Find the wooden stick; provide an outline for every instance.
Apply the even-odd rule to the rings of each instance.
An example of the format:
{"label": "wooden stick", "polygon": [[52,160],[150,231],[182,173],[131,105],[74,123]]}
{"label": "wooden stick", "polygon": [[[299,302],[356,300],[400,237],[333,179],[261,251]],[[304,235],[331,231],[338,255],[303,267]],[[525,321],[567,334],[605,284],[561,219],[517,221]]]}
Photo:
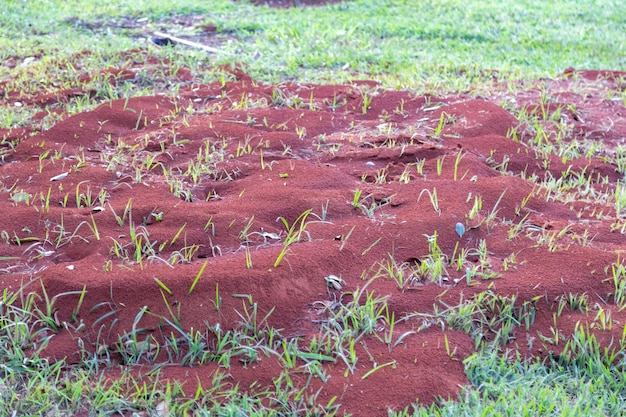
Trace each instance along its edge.
{"label": "wooden stick", "polygon": [[218,49],[214,48],[195,42],[176,37],[165,33],[155,31],[153,35],[162,38],[167,38],[177,43],[179,43],[196,48],[202,49],[213,53],[217,53],[222,52]]}

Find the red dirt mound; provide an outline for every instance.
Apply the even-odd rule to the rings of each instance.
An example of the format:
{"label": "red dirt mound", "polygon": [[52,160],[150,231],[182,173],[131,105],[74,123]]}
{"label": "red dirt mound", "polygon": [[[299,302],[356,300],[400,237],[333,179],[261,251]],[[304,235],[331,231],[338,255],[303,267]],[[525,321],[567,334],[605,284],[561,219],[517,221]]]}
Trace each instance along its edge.
{"label": "red dirt mound", "polygon": [[[406,91],[387,91],[370,82],[347,85],[259,84],[239,71],[236,81],[198,85],[189,73],[177,96],[139,97],[103,103],[95,109],[67,117],[44,132],[0,131],[16,148],[4,150],[0,168],[2,253],[0,287],[11,290],[34,277],[41,280],[50,298],[58,294],[55,318],[60,326],[45,352],[51,358],[77,359],[79,337],[90,347],[115,344],[139,326],[142,340],[161,342],[177,328],[214,329],[207,337],[254,322],[279,329],[284,339],[299,337],[301,349],[324,340],[323,326],[349,307],[371,305],[381,308],[354,346],[359,361],[350,364],[338,357],[322,366],[325,376],[309,381],[310,393],[321,387],[320,404],[337,395],[342,411],[362,416],[385,414],[387,409],[402,409],[417,399],[428,404],[438,397],[454,397],[466,380],[462,360],[475,351],[475,342],[465,331],[443,330],[433,312],[486,297],[497,303],[492,318],[502,314],[503,301],[515,298],[516,308],[532,309],[533,321],[514,328],[500,343],[529,357],[558,353],[577,322],[588,323],[602,341],[621,337],[625,314],[614,305],[611,272],[621,264],[617,253],[624,249],[624,214],[611,196],[624,178],[610,157],[626,137],[626,109],[615,93],[620,87],[618,74],[569,71],[566,76],[512,93],[495,87],[492,96],[416,96]],[[227,366],[230,384],[269,386],[288,367],[274,356],[241,354]],[[193,394],[197,380],[206,386],[222,363],[215,361],[193,367],[167,368],[165,376],[189,382]],[[585,295],[591,311],[558,311],[560,300],[572,295]],[[19,99],[38,106],[86,92],[72,90]],[[503,336],[478,318],[466,330],[483,329],[485,341]],[[593,315],[596,302],[611,314],[608,324]],[[133,82],[134,69],[129,67],[115,82]],[[574,192],[548,190],[550,178]],[[78,315],[74,312],[83,286],[87,290]],[[294,367],[293,384],[308,384]],[[577,191],[575,180],[588,184],[587,194]],[[555,316],[561,333],[551,340]],[[1,104],[10,106],[17,98],[8,95]],[[531,148],[540,130],[543,142]],[[122,355],[113,359],[123,364],[130,358]],[[153,363],[166,359],[154,352]],[[86,328],[71,330],[79,320]],[[525,114],[521,122],[510,112]],[[298,366],[312,366],[300,357]],[[150,354],[138,362],[151,363]]]}

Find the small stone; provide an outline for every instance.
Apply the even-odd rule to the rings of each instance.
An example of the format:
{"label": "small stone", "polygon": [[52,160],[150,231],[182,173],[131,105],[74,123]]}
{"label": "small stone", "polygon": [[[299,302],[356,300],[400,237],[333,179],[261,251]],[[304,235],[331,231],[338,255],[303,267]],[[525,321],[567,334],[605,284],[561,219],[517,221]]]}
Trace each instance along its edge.
{"label": "small stone", "polygon": [[63,179],[69,175],[69,172],[65,172],[63,173],[58,175],[50,178],[51,183],[52,182],[55,181],[59,181]]}
{"label": "small stone", "polygon": [[465,227],[462,223],[458,222],[460,223],[456,223],[455,230],[458,236],[461,237],[464,235],[465,231]]}

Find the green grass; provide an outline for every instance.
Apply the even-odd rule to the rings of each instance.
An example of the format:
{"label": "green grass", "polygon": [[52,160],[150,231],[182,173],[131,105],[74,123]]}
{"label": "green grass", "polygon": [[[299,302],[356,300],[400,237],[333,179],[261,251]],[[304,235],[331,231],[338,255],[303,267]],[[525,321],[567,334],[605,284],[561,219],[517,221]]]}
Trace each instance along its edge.
{"label": "green grass", "polygon": [[[426,408],[414,408],[412,414],[407,411],[393,415],[400,416],[466,416],[489,415],[542,416],[618,416],[626,412],[626,383],[624,383],[624,359],[620,359],[617,367],[610,364],[597,352],[581,352],[591,365],[581,365],[562,360],[552,360],[545,363],[526,363],[518,359],[511,359],[493,352],[482,352],[469,357],[465,362],[466,372],[473,386],[478,388],[466,388],[458,400],[448,401]],[[579,335],[585,341],[590,341],[583,335]]]}
{"label": "green grass", "polygon": [[[221,80],[225,73],[217,68],[223,64],[241,63],[254,79],[274,83],[290,80],[305,82],[340,83],[355,79],[376,79],[386,87],[410,89],[418,93],[469,90],[489,86],[497,74],[498,80],[529,80],[557,75],[570,66],[581,69],[626,69],[626,23],[621,18],[621,2],[605,1],[600,8],[595,2],[507,2],[418,1],[414,2],[354,1],[314,8],[280,10],[227,0],[204,2],[189,0],[171,3],[154,0],[136,2],[52,0],[27,4],[11,0],[4,3],[0,21],[0,59],[7,64],[0,66],[0,79],[7,81],[4,92],[56,92],[63,89],[78,88],[94,91],[94,97],[75,97],[61,106],[69,115],[93,108],[97,101],[163,92],[175,94],[180,86],[169,76],[181,67],[188,67],[200,82]],[[147,39],[155,29],[165,29],[178,36],[193,36],[201,33],[175,23],[175,16],[192,14],[198,17],[197,23],[213,23],[217,28],[216,39],[221,52],[215,55],[184,47],[151,49],[152,54],[171,60],[171,64],[136,82],[125,82],[114,88],[97,75],[103,68],[126,68],[131,60],[143,60],[141,54],[127,54],[130,49],[147,47]],[[0,110],[0,128],[28,126],[39,108],[12,106]],[[48,128],[60,118],[55,111],[36,123],[37,127]],[[80,80],[86,73],[93,77],[88,82]],[[33,62],[22,64],[28,57],[38,57]],[[85,50],[92,51],[89,55],[79,54]],[[73,65],[64,65],[69,58]]]}
{"label": "green grass", "polygon": [[[504,79],[524,79],[555,75],[571,65],[578,68],[626,69],[626,26],[620,1],[591,2],[495,1],[354,1],[317,8],[279,10],[252,6],[244,1],[235,3],[226,0],[206,2],[186,0],[173,3],[151,0],[134,2],[104,1],[71,1],[51,0],[27,4],[9,0],[0,19],[0,57],[32,55],[35,51],[54,52],[55,56],[71,55],[85,49],[108,55],[137,45],[150,32],[136,28],[123,28],[111,26],[127,17],[131,23],[146,17],[154,28],[173,26],[164,21],[175,14],[196,14],[217,25],[218,37],[233,40],[219,47],[225,52],[209,59],[212,64],[236,62],[246,64],[251,75],[259,80],[276,82],[286,79],[336,82],[352,78],[376,78],[393,87],[420,88],[426,86],[450,90],[469,87],[491,79],[494,70]],[[190,64],[209,60],[203,53],[190,52],[187,57],[178,56],[177,60]]]}

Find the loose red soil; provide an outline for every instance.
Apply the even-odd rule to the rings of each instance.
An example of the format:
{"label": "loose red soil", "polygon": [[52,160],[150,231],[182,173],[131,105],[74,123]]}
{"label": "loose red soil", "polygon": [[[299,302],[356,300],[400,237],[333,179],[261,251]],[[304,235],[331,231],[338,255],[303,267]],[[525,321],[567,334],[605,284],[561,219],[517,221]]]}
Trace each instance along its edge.
{"label": "loose red soil", "polygon": [[[159,317],[171,317],[163,300],[180,313],[183,328],[237,327],[248,300],[234,295],[248,293],[259,308],[259,318],[274,309],[267,322],[287,337],[300,337],[302,348],[319,332],[322,302],[351,300],[350,292],[361,289],[392,256],[399,263],[420,264],[430,252],[427,236],[437,235],[437,243],[450,260],[455,250],[469,249],[470,255],[460,271],[449,265],[449,277],[439,283],[416,279],[401,290],[391,278],[380,276],[366,287],[377,297],[388,296],[389,313],[397,319],[413,313],[432,313],[435,306],[456,305],[483,291],[517,297],[517,305],[532,301],[538,312],[531,328],[517,327],[504,349],[516,350],[526,357],[543,357],[564,347],[543,342],[538,335],[549,336],[559,296],[587,293],[590,305],[607,301],[613,322],[612,330],[599,330],[592,311],[587,315],[567,309],[557,323],[563,337],[570,337],[577,322],[590,323],[602,342],[621,337],[626,315],[611,304],[614,290],[605,270],[625,247],[624,234],[611,229],[617,222],[614,203],[597,200],[559,202],[526,178],[560,178],[566,170],[608,179],[607,190],[622,179],[615,167],[599,158],[580,158],[564,163],[554,155],[543,161],[523,143],[537,126],[519,126],[520,143],[506,135],[520,123],[504,107],[551,115],[558,111],[572,126],[566,141],[583,138],[598,141],[613,150],[626,139],[626,111],[619,95],[621,73],[575,71],[510,92],[498,83],[485,98],[472,94],[417,96],[407,91],[386,91],[370,81],[347,85],[261,84],[235,69],[230,81],[199,85],[191,73],[183,69],[170,77],[182,85],[177,96],[139,97],[102,103],[98,108],[66,117],[44,132],[28,129],[1,130],[0,135],[17,143],[1,164],[0,230],[9,238],[1,247],[2,256],[17,258],[1,261],[0,287],[12,291],[33,278],[40,279],[50,296],[87,287],[79,317],[88,329],[78,333],[63,329],[53,335],[45,352],[51,359],[77,360],[79,337],[92,347],[101,328],[101,342],[113,344],[119,335],[129,331],[142,306],[150,310],[138,323],[157,338],[172,331]],[[363,337],[356,346],[360,358],[352,374],[340,363],[326,367],[328,382],[313,379],[311,393],[321,387],[320,404],[337,395],[343,412],[361,416],[385,415],[388,408],[400,410],[414,402],[430,403],[439,397],[454,398],[467,381],[462,361],[476,350],[470,335],[433,326],[408,336],[392,349],[380,340],[390,330],[381,320],[374,336]],[[164,260],[194,244],[199,248],[191,261],[172,267],[159,260],[142,259],[142,264],[123,262],[113,254],[114,239],[124,245],[130,242],[128,220],[120,227],[114,213],[121,217],[132,200],[132,221],[156,243],[158,257]],[[260,356],[254,363],[232,363],[229,381],[245,390],[255,382],[268,387],[284,368],[275,357]],[[192,395],[198,382],[208,386],[218,364],[164,368],[165,377],[182,381]],[[91,92],[74,89],[37,95],[4,94],[1,104],[41,106]],[[281,217],[291,224],[308,209],[326,221],[310,216],[304,239],[291,245],[281,263],[275,267],[286,233]],[[488,268],[496,276],[467,283],[464,270],[479,261],[474,253],[481,239],[486,241]],[[212,173],[203,173],[196,184],[184,173],[204,150],[214,151]],[[68,323],[79,296],[68,294],[57,299],[57,320]],[[138,81],[138,66],[102,72],[114,83]],[[178,175],[190,201],[172,194],[163,171]],[[393,338],[421,327],[424,321],[414,317],[396,325]],[[361,190],[365,207],[380,205],[370,214],[352,205],[355,190]],[[539,238],[565,229],[552,249],[538,243]],[[105,195],[104,202],[77,202],[76,192]],[[467,219],[476,195],[482,197],[482,209],[476,219]],[[330,289],[324,277],[333,274],[345,280],[341,289]],[[526,217],[527,222],[519,236],[508,239],[509,228]],[[440,212],[435,211],[425,190],[437,192]],[[204,262],[207,267],[190,295],[190,287]],[[491,225],[480,223],[495,207],[496,219]],[[462,238],[454,230],[458,221],[468,227]],[[362,378],[374,365],[396,362]],[[214,307],[216,288],[223,299],[218,312]],[[541,85],[548,93],[546,106],[541,107]],[[153,170],[144,168],[148,157],[156,161]],[[163,282],[173,294],[164,293],[155,278]],[[115,304],[117,312],[97,323]],[[586,233],[591,242],[584,244],[576,237]],[[239,235],[250,222],[249,239]],[[497,167],[508,160],[505,176]],[[251,267],[247,267],[245,247],[249,248]],[[41,203],[50,194],[49,212]],[[414,163],[425,160],[421,174]],[[61,173],[69,173],[64,179],[50,181]],[[507,260],[514,253],[515,263],[506,267]],[[436,136],[442,113],[445,124]],[[457,153],[464,155],[454,171]],[[89,226],[96,223],[100,240]],[[41,289],[37,280],[29,288]]]}
{"label": "loose red soil", "polygon": [[253,0],[252,3],[256,5],[266,5],[272,7],[284,8],[300,6],[319,6],[327,4],[335,3],[339,3],[345,0]]}

